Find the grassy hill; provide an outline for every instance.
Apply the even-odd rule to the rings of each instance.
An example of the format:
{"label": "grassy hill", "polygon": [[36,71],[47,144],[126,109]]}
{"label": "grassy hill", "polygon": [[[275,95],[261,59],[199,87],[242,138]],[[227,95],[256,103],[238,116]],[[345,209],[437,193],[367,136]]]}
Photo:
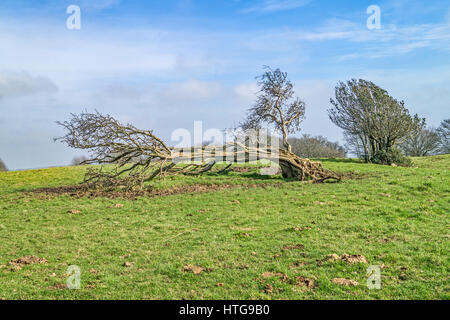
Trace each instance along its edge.
{"label": "grassy hill", "polygon": [[[248,166],[225,175],[211,174],[199,177],[175,177],[156,182],[154,191],[145,196],[78,192],[71,189],[41,189],[73,185],[81,181],[85,168],[69,167],[13,172],[0,172],[0,298],[15,299],[284,299],[449,299],[449,257],[450,155],[414,159],[415,167],[409,168],[370,165],[351,160],[323,160],[324,167],[340,172],[351,172],[343,182],[319,184],[285,181],[280,176],[266,177],[258,175],[256,167]],[[81,271],[81,290],[65,289],[67,267],[77,265]],[[368,265],[378,265],[381,271],[381,289],[370,289],[366,286]],[[354,287],[340,284],[339,278],[353,280]]]}

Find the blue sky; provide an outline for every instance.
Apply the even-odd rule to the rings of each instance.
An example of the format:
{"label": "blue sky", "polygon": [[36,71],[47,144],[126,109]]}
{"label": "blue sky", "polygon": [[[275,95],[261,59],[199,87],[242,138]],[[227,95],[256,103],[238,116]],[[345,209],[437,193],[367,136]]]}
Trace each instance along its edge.
{"label": "blue sky", "polygon": [[[411,111],[427,118],[429,125],[437,126],[442,119],[450,117],[450,4],[448,0],[420,1],[409,0],[369,1],[287,0],[147,1],[125,0],[80,0],[61,1],[1,0],[0,8],[0,156],[11,170],[68,164],[73,157],[82,153],[53,142],[52,138],[63,133],[54,121],[67,119],[70,113],[96,109],[143,128],[150,128],[170,143],[171,132],[178,128],[193,129],[193,120],[202,120],[204,129],[231,127],[241,120],[254,99],[256,90],[254,77],[261,73],[263,65],[278,67],[288,72],[298,94],[307,104],[306,116],[301,133],[320,134],[334,141],[342,141],[342,132],[329,121],[326,112],[336,81],[360,77],[374,82],[386,89],[396,98],[404,100]],[[81,8],[81,30],[67,30],[66,25],[66,8],[73,3]],[[381,10],[381,30],[368,30],[366,8],[377,4]]]}

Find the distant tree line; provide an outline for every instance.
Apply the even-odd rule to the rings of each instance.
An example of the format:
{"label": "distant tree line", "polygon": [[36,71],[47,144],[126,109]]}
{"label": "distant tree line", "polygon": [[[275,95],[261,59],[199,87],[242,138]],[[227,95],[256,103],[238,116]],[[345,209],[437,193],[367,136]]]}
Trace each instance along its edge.
{"label": "distant tree line", "polygon": [[2,160],[0,158],[0,172],[4,171],[8,171],[7,167],[6,166]]}
{"label": "distant tree line", "polygon": [[346,151],[344,147],[340,145],[336,142],[332,142],[328,141],[326,137],[320,136],[312,136],[305,133],[302,137],[298,138],[293,137],[288,139],[289,142],[292,146],[292,152],[300,157],[309,158],[346,158]]}
{"label": "distant tree line", "polygon": [[400,150],[407,156],[415,156],[417,157],[433,155],[439,152],[440,146],[440,138],[436,131],[432,128],[421,128],[418,130],[416,130],[406,137],[403,140],[399,145]]}

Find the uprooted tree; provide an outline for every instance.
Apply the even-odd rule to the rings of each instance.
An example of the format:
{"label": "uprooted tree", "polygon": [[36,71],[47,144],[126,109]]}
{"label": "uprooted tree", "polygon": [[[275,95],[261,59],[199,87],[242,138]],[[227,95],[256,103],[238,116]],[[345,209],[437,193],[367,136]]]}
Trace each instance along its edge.
{"label": "uprooted tree", "polygon": [[[189,148],[174,148],[167,145],[150,130],[141,130],[130,124],[124,125],[109,115],[104,115],[97,112],[93,113],[84,112],[78,115],[72,114],[71,120],[57,123],[66,129],[66,135],[54,139],[64,143],[70,147],[88,151],[90,156],[83,164],[97,164],[101,166],[88,166],[84,182],[94,186],[109,187],[124,186],[128,189],[143,187],[145,183],[155,178],[179,174],[192,175],[198,175],[208,172],[223,173],[238,159],[254,159],[259,160],[266,159],[280,163],[284,176],[292,178],[292,168],[296,168],[297,172],[296,178],[300,180],[311,180],[316,183],[331,179],[340,180],[339,175],[322,167],[321,163],[300,158],[286,150],[281,148],[275,150],[270,145],[254,147],[250,144],[237,140],[221,146],[201,146]],[[225,167],[213,168],[217,162],[229,162]],[[289,168],[289,175],[284,174],[286,168]]]}
{"label": "uprooted tree", "polygon": [[[129,189],[137,187],[142,188],[145,183],[155,178],[179,174],[190,175],[198,175],[207,172],[224,173],[233,163],[257,160],[267,160],[280,164],[283,177],[318,182],[329,180],[341,180],[339,175],[322,167],[321,163],[298,157],[292,153],[287,137],[288,133],[299,126],[300,121],[304,114],[304,103],[298,99],[290,101],[293,94],[292,85],[287,79],[286,74],[276,70],[268,70],[261,78],[260,85],[262,89],[254,108],[250,109],[248,119],[242,126],[243,130],[235,134],[233,141],[219,145],[204,145],[187,148],[170,147],[150,130],[141,130],[130,124],[124,125],[109,115],[104,115],[98,112],[92,113],[85,112],[78,115],[73,114],[70,120],[57,123],[66,129],[65,136],[54,139],[64,143],[70,147],[88,151],[91,157],[82,163],[101,165],[88,167],[84,182],[96,186],[109,187],[124,186]],[[274,124],[283,135],[283,148],[278,148],[278,143],[273,144],[262,143],[258,133],[263,122]],[[225,167],[214,168],[217,162],[228,163]]]}

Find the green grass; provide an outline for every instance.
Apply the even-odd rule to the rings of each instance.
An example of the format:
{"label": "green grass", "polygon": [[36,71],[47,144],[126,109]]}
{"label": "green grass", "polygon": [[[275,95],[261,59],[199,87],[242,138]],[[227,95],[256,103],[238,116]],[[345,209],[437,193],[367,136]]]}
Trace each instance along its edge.
{"label": "green grass", "polygon": [[[76,184],[83,179],[84,167],[69,167],[0,173],[0,298],[7,299],[449,299],[449,234],[450,182],[449,175],[450,159],[448,155],[415,159],[415,167],[409,168],[369,165],[353,160],[323,160],[324,166],[336,171],[358,173],[361,177],[336,183],[315,184],[285,181],[279,176],[264,179],[253,172],[195,177],[175,177],[156,182],[158,188],[191,184],[240,184],[277,183],[281,185],[262,188],[240,188],[197,194],[184,194],[135,200],[99,198],[76,198],[65,195],[46,199],[26,192],[37,188]],[[66,270],[72,264],[81,268],[81,290],[55,289],[55,284],[65,284],[67,277]],[[342,261],[316,263],[331,253],[363,254],[370,264],[348,264]],[[290,280],[301,275],[315,280],[315,288],[308,288],[276,277],[262,278],[263,272],[284,273]],[[367,289],[367,265],[381,265],[381,290]],[[25,265],[22,269],[13,271],[9,261],[31,254],[46,259],[46,263]],[[347,278],[359,281],[357,287],[345,287],[332,282],[332,278]],[[195,265],[208,269],[199,274],[182,271],[185,265]],[[280,250],[284,245],[303,244],[305,249]],[[263,292],[268,283],[272,286],[272,292]],[[82,212],[77,214],[68,214],[73,208]],[[118,203],[124,204],[122,208],[110,208]],[[132,263],[130,267],[123,266],[126,261]],[[293,227],[311,227],[298,230]]]}

